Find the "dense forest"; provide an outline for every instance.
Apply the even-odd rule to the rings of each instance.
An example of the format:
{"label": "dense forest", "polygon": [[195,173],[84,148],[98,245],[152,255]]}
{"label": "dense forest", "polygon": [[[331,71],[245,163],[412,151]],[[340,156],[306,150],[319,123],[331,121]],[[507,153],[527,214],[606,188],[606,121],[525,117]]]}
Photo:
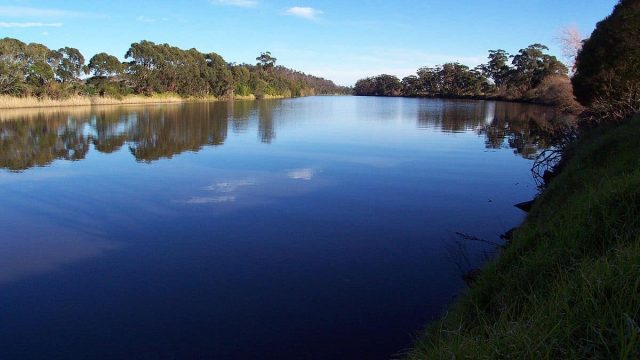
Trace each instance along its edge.
{"label": "dense forest", "polygon": [[484,98],[527,101],[559,105],[565,110],[577,111],[580,107],[574,99],[567,67],[554,56],[547,54],[548,47],[540,44],[533,44],[519,51],[517,55],[511,55],[502,49],[489,51],[488,62],[472,69],[460,63],[447,63],[441,66],[419,68],[416,75],[407,76],[401,80],[396,76],[384,74],[359,80],[354,87],[355,95],[368,96],[407,96],[471,98]]}
{"label": "dense forest", "polygon": [[216,53],[202,53],[195,49],[184,50],[167,44],[157,44],[145,40],[132,44],[124,57],[126,62],[121,62],[117,57],[106,53],[98,53],[87,61],[78,49],[70,47],[53,50],[39,43],[27,43],[12,38],[0,39],[0,94],[16,96],[30,96],[60,99],[73,95],[108,96],[117,98],[130,94],[176,93],[182,96],[212,96],[229,99],[235,95],[261,97],[266,95],[287,97],[320,94],[334,94],[351,92],[349,88],[337,86],[331,81],[276,65],[277,59],[268,52],[260,54],[255,65],[229,63]]}

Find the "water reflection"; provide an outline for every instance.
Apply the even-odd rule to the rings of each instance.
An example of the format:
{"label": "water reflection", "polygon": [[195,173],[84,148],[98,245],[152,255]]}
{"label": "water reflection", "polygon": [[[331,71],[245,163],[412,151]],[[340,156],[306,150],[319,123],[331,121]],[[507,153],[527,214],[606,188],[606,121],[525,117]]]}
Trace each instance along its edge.
{"label": "water reflection", "polygon": [[228,107],[223,104],[208,104],[201,103],[176,107],[147,109],[127,115],[133,125],[126,129],[127,141],[131,142],[129,149],[138,161],[150,162],[163,158],[168,158],[186,151],[198,151],[205,145],[217,146],[223,144],[227,136],[227,125]]}
{"label": "water reflection", "polygon": [[[102,153],[111,153],[119,150],[126,145],[137,161],[150,162],[165,158],[171,158],[186,151],[198,152],[205,146],[222,146],[227,138],[230,125],[234,133],[245,133],[255,123],[259,139],[262,143],[271,144],[276,138],[277,128],[284,117],[281,101],[238,101],[223,103],[205,103],[136,107],[112,107],[94,108],[10,110],[0,113],[0,167],[13,171],[20,171],[36,166],[45,166],[58,159],[75,161],[84,159],[92,145],[95,150]],[[498,102],[442,100],[413,100],[415,107],[400,103],[376,102],[376,106],[385,106],[385,119],[415,117],[418,128],[437,129],[443,132],[474,132],[485,137],[486,148],[493,149],[509,146],[515,153],[527,158],[533,158],[540,150],[549,147],[548,136],[558,123],[567,121],[548,107]]]}
{"label": "water reflection", "polygon": [[266,143],[270,143],[274,140],[276,133],[274,125],[273,110],[275,102],[271,101],[263,101],[259,102],[258,109],[259,109],[258,113],[259,127],[258,129],[261,142]]}
{"label": "water reflection", "polygon": [[[157,354],[193,358],[256,358],[257,353],[280,359],[387,359],[411,342],[408,334],[418,331],[429,319],[437,318],[464,285],[447,249],[457,232],[497,241],[499,235],[522,220],[523,213],[512,205],[531,198],[537,190],[531,178],[529,157],[547,144],[545,135],[560,119],[549,108],[492,102],[344,97],[313,97],[289,100],[41,110],[0,111],[0,205],[0,347],[5,358],[150,358]],[[465,249],[469,267],[478,266],[492,246],[475,241]],[[148,344],[160,338],[156,354],[150,354]],[[261,339],[248,348],[237,339]]]}
{"label": "water reflection", "polygon": [[84,233],[80,239],[73,229],[56,229],[53,233],[49,227],[46,236],[39,235],[41,229],[35,228],[32,223],[23,228],[32,228],[19,234],[14,234],[10,242],[3,242],[0,254],[0,284],[16,281],[37,274],[46,273],[72,263],[101,255],[107,252],[120,249],[123,245],[116,241],[105,239],[98,235]]}

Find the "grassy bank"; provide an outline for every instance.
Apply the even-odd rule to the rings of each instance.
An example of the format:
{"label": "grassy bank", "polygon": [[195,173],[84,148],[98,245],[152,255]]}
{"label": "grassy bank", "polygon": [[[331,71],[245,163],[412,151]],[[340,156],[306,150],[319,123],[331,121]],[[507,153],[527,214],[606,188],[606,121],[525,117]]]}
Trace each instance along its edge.
{"label": "grassy bank", "polygon": [[[130,95],[119,98],[96,96],[83,96],[77,95],[62,99],[57,99],[30,97],[17,97],[5,95],[0,95],[0,109],[42,108],[53,107],[99,106],[100,105],[123,105],[146,104],[169,103],[227,100],[229,99],[219,99],[213,96],[197,97],[182,97],[176,94],[166,93],[168,94],[155,94],[150,96],[138,95]],[[233,100],[254,100],[257,98],[253,95],[243,96],[236,95]],[[265,95],[260,98],[267,99],[274,99],[283,98],[283,96],[277,96]]]}
{"label": "grassy bank", "polygon": [[441,321],[430,326],[408,358],[413,359],[570,358],[640,359],[640,142],[640,117],[616,127],[603,127],[586,134],[568,150],[565,166],[543,194],[498,260],[486,266],[478,280]]}

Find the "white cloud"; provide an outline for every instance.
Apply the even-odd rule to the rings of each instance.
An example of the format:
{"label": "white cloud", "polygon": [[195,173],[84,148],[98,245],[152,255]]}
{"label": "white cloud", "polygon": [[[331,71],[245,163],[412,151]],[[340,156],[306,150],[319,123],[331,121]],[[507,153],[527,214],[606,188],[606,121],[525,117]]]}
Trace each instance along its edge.
{"label": "white cloud", "polygon": [[295,6],[290,8],[285,11],[285,15],[289,15],[298,17],[310,20],[317,20],[319,15],[323,14],[323,11],[309,7],[301,7]]}
{"label": "white cloud", "polygon": [[0,16],[4,17],[21,18],[27,17],[34,18],[50,18],[73,17],[80,17],[86,15],[80,12],[55,9],[40,8],[16,6],[0,6]]}
{"label": "white cloud", "polygon": [[138,21],[148,23],[153,23],[157,21],[157,20],[153,18],[149,18],[142,15],[140,16],[138,16],[137,19]]}
{"label": "white cloud", "polygon": [[211,0],[211,3],[219,5],[225,5],[230,6],[243,7],[248,8],[255,7],[260,3],[256,0]]}
{"label": "white cloud", "polygon": [[137,20],[138,21],[146,23],[154,23],[158,21],[169,21],[169,18],[165,17],[159,18],[160,19],[148,17],[143,15],[141,15],[136,18]]}
{"label": "white cloud", "polygon": [[309,168],[303,168],[299,169],[296,169],[289,172],[287,174],[288,177],[295,180],[301,180],[308,181],[312,179],[315,173],[313,169]]}
{"label": "white cloud", "polygon": [[44,27],[62,27],[63,23],[58,22],[54,23],[31,22],[30,22],[0,22],[0,28],[21,28]]}

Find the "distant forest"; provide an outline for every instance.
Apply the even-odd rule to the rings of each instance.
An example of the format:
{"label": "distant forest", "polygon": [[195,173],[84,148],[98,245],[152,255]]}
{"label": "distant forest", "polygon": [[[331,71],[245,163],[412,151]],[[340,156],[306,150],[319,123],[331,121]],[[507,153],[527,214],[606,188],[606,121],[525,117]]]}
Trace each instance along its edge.
{"label": "distant forest", "polygon": [[554,56],[547,54],[548,47],[540,44],[534,44],[520,50],[517,55],[511,55],[503,50],[489,50],[488,62],[472,69],[465,65],[455,62],[433,67],[424,67],[417,70],[417,74],[408,76],[401,80],[396,76],[384,74],[359,80],[354,87],[355,95],[366,96],[451,97],[458,98],[485,98],[511,100],[519,100],[559,105],[567,110],[575,110],[580,107],[574,99],[567,67]]}
{"label": "distant forest", "polygon": [[106,53],[97,54],[87,61],[78,49],[70,47],[53,50],[44,45],[36,43],[27,43],[11,38],[0,39],[0,94],[16,96],[30,96],[60,99],[74,95],[107,96],[118,98],[131,94],[175,93],[185,97],[212,96],[229,99],[235,95],[263,97],[268,95],[290,97],[323,94],[337,94],[352,93],[350,88],[337,86],[332,81],[276,65],[277,59],[268,52],[261,53],[256,59],[256,65],[228,63],[217,53],[202,53],[195,49],[184,50],[168,44],[157,44],[145,40],[132,44],[125,55],[125,62],[121,62],[117,57]]}

